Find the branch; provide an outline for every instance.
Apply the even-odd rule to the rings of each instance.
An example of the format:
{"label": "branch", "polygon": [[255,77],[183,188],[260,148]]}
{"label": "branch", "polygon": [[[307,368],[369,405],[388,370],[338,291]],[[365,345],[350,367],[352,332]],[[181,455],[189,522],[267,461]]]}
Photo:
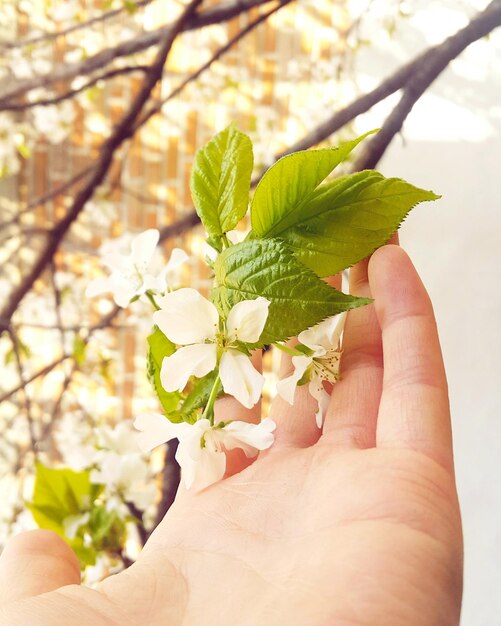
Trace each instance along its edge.
{"label": "branch", "polygon": [[168,54],[176,38],[181,31],[186,21],[194,12],[202,0],[192,0],[174,25],[169,28],[161,45],[154,61],[145,77],[141,89],[133,101],[129,110],[123,117],[113,132],[101,147],[100,156],[90,178],[79,192],[67,214],[49,233],[49,237],[37,260],[29,273],[14,291],[6,305],[0,313],[0,318],[4,320],[10,320],[17,307],[27,293],[46,268],[55,254],[68,230],[79,215],[86,203],[92,196],[93,192],[104,179],[112,163],[115,150],[127,139],[132,135],[135,122],[156,84],[161,77]]}
{"label": "branch", "polygon": [[65,100],[70,99],[93,86],[100,81],[107,80],[119,76],[136,72],[144,72],[148,71],[149,67],[145,65],[130,66],[115,68],[104,73],[94,77],[78,88],[69,90],[59,95],[33,101],[19,103],[7,104],[1,108],[5,111],[20,111],[29,109],[38,106],[47,106],[57,104]]}
{"label": "branch", "polygon": [[150,118],[161,110],[163,106],[181,93],[190,83],[194,81],[214,63],[219,59],[237,43],[258,26],[269,18],[273,14],[283,7],[290,3],[293,0],[281,0],[281,2],[251,22],[233,37],[229,39],[227,43],[216,51],[211,58],[183,81],[165,98],[159,101],[150,108],[137,123],[135,131],[146,123]]}
{"label": "branch", "polygon": [[35,457],[37,456],[37,439],[34,426],[34,422],[32,412],[31,399],[27,390],[27,384],[22,363],[20,346],[18,337],[12,328],[9,328],[9,333],[17,366],[20,383],[20,387],[23,391],[25,399],[26,416],[28,424],[28,429],[30,440],[31,449]]}
{"label": "branch", "polygon": [[[16,81],[12,87],[4,92],[0,97],[0,110],[4,110],[6,106],[14,104],[15,100],[31,90],[41,87],[45,88],[57,82],[68,81],[80,75],[86,75],[96,70],[101,69],[116,59],[143,51],[161,42],[170,32],[174,25],[169,24],[154,31],[144,33],[134,39],[126,41],[114,47],[103,50],[96,54],[76,63],[64,65],[55,68],[51,73],[20,81]],[[259,5],[266,4],[271,0],[234,0],[216,7],[202,11],[188,19],[182,26],[181,31],[195,30],[208,25],[217,24],[228,20]]]}
{"label": "branch", "polygon": [[[22,39],[18,41],[1,42],[0,48],[9,49],[21,48],[51,41],[59,37],[65,37],[70,34],[77,31],[94,25],[106,21],[119,15],[125,11],[125,6],[117,9],[109,11],[83,22],[75,24],[65,29],[58,31],[45,33],[34,37]],[[140,8],[152,2],[152,0],[136,0],[136,7]]]}
{"label": "branch", "polygon": [[51,200],[69,189],[86,177],[95,169],[95,164],[86,168],[61,185],[52,190],[46,194],[35,199],[28,204],[11,219],[7,222],[0,224],[0,230],[18,222],[20,216],[33,210]]}
{"label": "branch", "polygon": [[[493,0],[486,9],[473,18],[466,27],[440,44],[429,48],[410,62],[404,65],[372,91],[358,98],[317,126],[304,137],[277,156],[279,158],[293,152],[310,148],[324,140],[360,115],[368,111],[376,104],[414,80],[415,75],[429,66],[435,67],[437,63],[441,67],[434,78],[471,43],[486,35],[499,25],[500,0]],[[440,61],[445,62],[442,66]]]}
{"label": "branch", "polygon": [[427,62],[422,64],[404,86],[402,98],[384,123],[380,131],[366,144],[358,158],[353,165],[353,170],[373,169],[380,160],[392,139],[401,129],[405,120],[418,100],[447,66],[455,58],[468,46],[475,41],[487,35],[495,28],[501,24],[501,0],[493,0],[484,11],[480,13],[464,28],[433,49],[433,54],[428,55]]}
{"label": "branch", "polygon": [[162,492],[161,499],[158,506],[156,518],[151,533],[160,524],[175,499],[180,480],[180,468],[175,458],[175,454],[179,443],[173,439],[166,444],[163,469],[162,482]]}

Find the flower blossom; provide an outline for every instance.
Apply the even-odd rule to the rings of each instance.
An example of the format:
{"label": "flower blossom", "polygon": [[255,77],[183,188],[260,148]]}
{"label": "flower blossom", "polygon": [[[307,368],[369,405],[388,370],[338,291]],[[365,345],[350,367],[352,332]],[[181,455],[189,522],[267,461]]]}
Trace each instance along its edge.
{"label": "flower blossom", "polygon": [[134,425],[141,432],[137,441],[145,452],[175,438],[180,441],[175,457],[182,469],[182,477],[186,488],[200,490],[222,479],[226,470],[226,459],[225,450],[241,448],[249,459],[257,456],[258,451],[269,448],[274,440],[273,432],[277,426],[273,420],[266,418],[258,424],[236,421],[211,425],[208,419],[201,419],[193,424],[171,422],[165,417],[156,413],[145,413],[136,418]]}
{"label": "flower blossom", "polygon": [[160,377],[162,385],[166,391],[183,390],[191,376],[202,377],[214,370],[219,361],[219,375],[224,391],[233,396],[246,408],[250,408],[256,404],[260,398],[264,380],[263,376],[255,369],[249,357],[238,349],[237,342],[256,343],[262,334],[268,315],[269,301],[262,297],[237,303],[230,311],[225,324],[222,324],[216,307],[193,288],[181,288],[158,299],[159,310],[153,314],[154,322],[167,337],[174,343],[181,346],[175,353],[163,359]]}
{"label": "flower blossom", "polygon": [[159,231],[155,229],[148,229],[131,240],[130,247],[130,255],[125,255],[114,253],[106,254],[103,258],[103,264],[111,270],[111,275],[106,278],[97,278],[90,282],[86,291],[86,295],[92,297],[107,292],[111,292],[117,305],[121,307],[126,307],[134,297],[140,296],[147,291],[163,293],[167,290],[167,275],[187,260],[188,256],[182,249],[175,248],[168,262],[159,274],[155,276],[151,272],[153,257],[159,238]]}
{"label": "flower blossom", "polygon": [[324,380],[334,384],[339,378],[339,364],[342,351],[339,347],[339,341],[344,328],[345,314],[328,318],[313,327],[301,332],[298,336],[298,342],[309,349],[309,354],[293,356],[292,361],[295,370],[292,375],[279,381],[277,385],[277,393],[292,406],[296,387],[301,380],[309,381],[308,389],[311,395],[317,400],[318,408],[315,416],[317,427],[321,428],[330,397],[323,385]]}

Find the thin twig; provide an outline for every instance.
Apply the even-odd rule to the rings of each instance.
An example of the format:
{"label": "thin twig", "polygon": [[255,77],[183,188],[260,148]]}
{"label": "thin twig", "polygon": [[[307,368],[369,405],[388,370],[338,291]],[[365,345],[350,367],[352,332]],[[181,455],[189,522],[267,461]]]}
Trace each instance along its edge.
{"label": "thin twig", "polygon": [[[127,10],[123,7],[109,11],[100,15],[78,23],[59,31],[49,32],[33,37],[22,39],[18,41],[0,42],[0,48],[7,49],[12,49],[26,47],[48,42],[60,37],[64,37],[79,30],[88,28],[96,24],[101,23],[110,19],[118,16]],[[154,0],[136,0],[136,7],[140,9]]]}
{"label": "thin twig", "polygon": [[27,390],[27,383],[22,362],[19,338],[12,328],[9,328],[9,333],[17,366],[20,383],[20,389],[22,389],[25,399],[25,405],[31,448],[36,459],[37,456],[37,437],[35,431],[34,421],[32,411],[31,399]]}
{"label": "thin twig", "polygon": [[146,72],[150,66],[142,65],[135,65],[133,66],[121,67],[112,69],[104,73],[94,77],[80,87],[69,90],[56,96],[49,97],[33,101],[25,102],[15,102],[11,104],[2,105],[2,110],[7,111],[20,111],[30,109],[39,106],[45,106],[54,105],[66,100],[70,99],[92,87],[99,82],[111,79],[120,76],[137,72]]}
{"label": "thin twig", "polygon": [[91,198],[95,190],[103,181],[112,163],[115,150],[127,139],[132,136],[135,122],[157,83],[161,77],[167,57],[175,40],[186,22],[203,0],[192,0],[175,23],[167,32],[153,63],[145,77],[141,88],[128,110],[113,132],[102,145],[100,155],[95,168],[86,184],[79,190],[71,207],[66,215],[50,232],[50,237],[39,255],[37,260],[28,274],[14,291],[6,305],[0,313],[0,318],[10,319],[20,303],[36,281],[47,267],[74,221],[78,218],[87,201]]}
{"label": "thin twig", "polygon": [[[51,73],[16,82],[0,96],[0,111],[5,105],[12,104],[14,99],[20,98],[31,90],[41,87],[46,88],[54,83],[68,81],[78,76],[85,76],[108,65],[117,58],[129,56],[147,49],[164,40],[175,24],[169,24],[156,30],[144,33],[133,39],[104,50],[77,63],[63,65],[54,69]],[[257,6],[269,3],[271,0],[234,0],[198,13],[190,17],[183,25],[181,32],[198,29],[202,27],[227,21]]]}

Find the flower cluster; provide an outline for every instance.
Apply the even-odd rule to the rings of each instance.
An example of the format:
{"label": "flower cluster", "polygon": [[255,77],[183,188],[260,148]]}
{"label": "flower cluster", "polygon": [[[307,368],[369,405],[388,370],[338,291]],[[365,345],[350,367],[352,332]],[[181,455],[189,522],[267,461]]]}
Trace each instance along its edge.
{"label": "flower cluster", "polygon": [[[153,378],[158,378],[161,389],[159,397],[166,414],[148,412],[139,415],[133,424],[140,431],[138,442],[142,451],[148,451],[175,438],[179,440],[176,458],[183,471],[183,480],[186,488],[203,489],[223,478],[226,470],[226,451],[240,447],[249,459],[273,445],[275,424],[268,416],[257,425],[238,420],[215,423],[213,406],[221,392],[233,396],[243,407],[250,409],[261,400],[264,378],[252,363],[252,349],[259,343],[268,319],[271,301],[262,296],[236,302],[224,316],[214,304],[192,288],[172,288],[173,273],[188,257],[182,250],[175,249],[168,263],[157,272],[153,270],[154,252],[159,239],[159,231],[150,229],[128,241],[129,255],[103,248],[103,262],[111,271],[109,277],[92,280],[87,290],[88,296],[111,292],[116,303],[123,307],[143,297],[154,306],[152,320],[157,333],[161,332],[168,349],[161,355],[159,371],[153,365]],[[328,319],[298,335],[299,343],[293,349],[279,343],[274,344],[292,355],[293,374],[279,383],[276,391],[292,405],[297,385],[307,384],[311,394],[318,402],[317,423],[320,428],[328,396],[323,381],[334,382],[338,378],[340,351],[338,347],[343,321],[343,317]],[[116,458],[93,477],[103,482],[110,480],[119,483],[121,474],[131,469]],[[200,392],[199,380],[206,383]],[[190,403],[195,408],[185,409]]]}

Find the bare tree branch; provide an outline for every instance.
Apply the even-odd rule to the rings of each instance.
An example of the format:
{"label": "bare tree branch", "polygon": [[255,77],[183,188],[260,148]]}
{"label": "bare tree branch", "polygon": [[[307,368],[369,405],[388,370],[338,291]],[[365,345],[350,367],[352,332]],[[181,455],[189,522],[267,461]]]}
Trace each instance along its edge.
{"label": "bare tree branch", "polygon": [[[94,25],[108,20],[118,16],[127,10],[125,6],[117,9],[105,12],[100,15],[85,21],[73,25],[65,29],[57,31],[44,33],[40,35],[19,40],[0,43],[0,49],[10,49],[26,47],[48,42],[60,37],[64,37],[77,31],[88,28]],[[141,8],[151,3],[154,0],[136,0],[135,4],[137,8]]]}
{"label": "bare tree branch", "polygon": [[32,201],[21,210],[11,219],[7,222],[0,224],[0,230],[14,224],[18,223],[20,216],[29,212],[48,202],[58,196],[64,193],[93,172],[95,165],[91,165],[80,172],[64,183],[42,196],[40,196]]}
{"label": "bare tree branch", "polygon": [[70,99],[90,88],[101,81],[108,80],[120,76],[137,72],[147,72],[150,66],[142,65],[135,65],[133,66],[121,67],[115,68],[90,79],[83,85],[77,88],[69,90],[56,96],[49,97],[39,100],[20,103],[16,102],[12,104],[6,104],[1,108],[5,111],[20,111],[25,110],[39,106],[47,106],[57,104],[65,100]]}
{"label": "bare tree branch", "polygon": [[[171,23],[156,30],[142,34],[136,38],[104,50],[79,62],[59,66],[51,73],[16,82],[0,96],[0,110],[4,110],[5,106],[14,104],[16,100],[31,90],[41,87],[45,88],[57,82],[65,82],[81,75],[87,75],[96,70],[102,69],[116,59],[137,53],[156,45],[166,37],[172,28]],[[270,0],[234,0],[203,11],[192,17],[183,25],[182,31],[193,30],[209,25],[227,21],[252,8],[270,2]]]}
{"label": "bare tree branch", "polygon": [[145,77],[142,87],[133,101],[131,106],[115,129],[101,147],[100,156],[90,178],[77,194],[71,207],[66,215],[49,233],[49,237],[46,244],[39,255],[31,270],[14,291],[6,305],[0,313],[0,319],[10,320],[17,307],[50,262],[60,245],[70,227],[77,218],[97,187],[104,179],[112,163],[115,150],[127,139],[132,135],[135,122],[145,104],[149,98],[153,89],[161,77],[166,59],[173,44],[187,20],[194,12],[202,0],[192,0],[175,23],[167,32],[154,61]]}
{"label": "bare tree branch", "polygon": [[242,39],[277,11],[291,2],[293,0],[281,0],[281,2],[251,22],[233,37],[229,39],[227,43],[216,51],[211,58],[183,81],[165,98],[153,105],[149,110],[144,113],[142,118],[136,124],[136,130],[147,122],[151,117],[159,112],[165,104],[179,95],[189,84],[197,79],[215,62],[231,49]]}
{"label": "bare tree branch", "polygon": [[422,62],[408,79],[404,87],[401,99],[384,123],[380,131],[363,147],[360,155],[353,165],[355,171],[374,168],[382,157],[392,139],[401,129],[405,120],[411,111],[414,105],[434,81],[449,64],[456,57],[473,42],[485,36],[501,24],[501,0],[493,0],[484,11],[480,13],[464,28],[444,41],[441,45],[434,48],[432,54],[428,54],[426,62]]}
{"label": "bare tree branch", "polygon": [[486,9],[473,18],[467,26],[438,45],[429,48],[410,62],[404,65],[372,91],[358,98],[317,126],[299,141],[289,147],[276,157],[279,158],[295,151],[307,149],[321,142],[353,120],[359,115],[368,111],[376,104],[414,80],[417,73],[429,66],[435,68],[436,74],[434,78],[455,58],[470,44],[486,35],[499,25],[499,13],[501,9],[499,0],[493,0]]}
{"label": "bare tree branch", "polygon": [[32,413],[31,399],[27,390],[27,383],[22,362],[20,344],[19,338],[12,328],[9,328],[9,333],[17,366],[20,383],[20,389],[22,389],[24,394],[26,415],[28,426],[28,430],[30,439],[31,449],[35,457],[37,456],[37,437],[35,431],[34,421]]}

